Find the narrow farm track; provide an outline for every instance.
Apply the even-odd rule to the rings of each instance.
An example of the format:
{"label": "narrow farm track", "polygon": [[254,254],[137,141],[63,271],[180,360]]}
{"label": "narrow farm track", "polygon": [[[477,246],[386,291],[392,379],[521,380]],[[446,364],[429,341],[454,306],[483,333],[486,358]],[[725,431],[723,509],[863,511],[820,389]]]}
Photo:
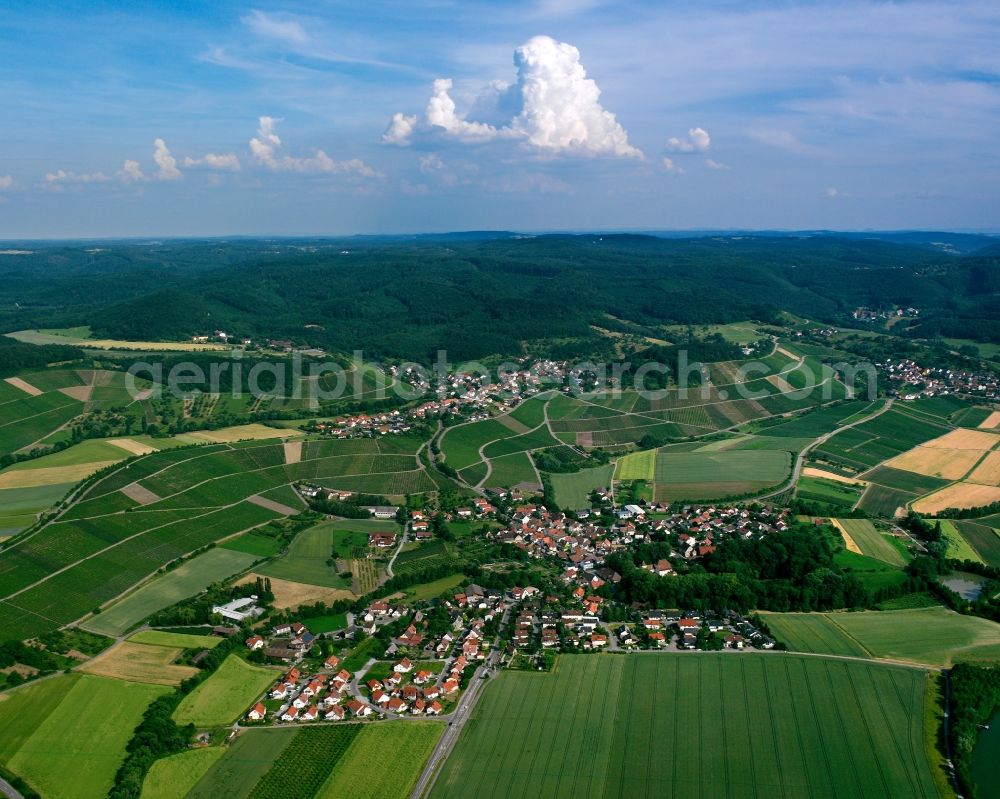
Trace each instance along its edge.
{"label": "narrow farm track", "polygon": [[825,442],[835,435],[846,430],[870,421],[885,413],[893,406],[894,399],[889,398],[884,406],[870,415],[841,426],[818,437],[798,454],[793,467],[790,479],[778,488],[765,494],[754,497],[752,501],[757,501],[778,495],[796,486],[799,479],[806,460],[811,451]]}

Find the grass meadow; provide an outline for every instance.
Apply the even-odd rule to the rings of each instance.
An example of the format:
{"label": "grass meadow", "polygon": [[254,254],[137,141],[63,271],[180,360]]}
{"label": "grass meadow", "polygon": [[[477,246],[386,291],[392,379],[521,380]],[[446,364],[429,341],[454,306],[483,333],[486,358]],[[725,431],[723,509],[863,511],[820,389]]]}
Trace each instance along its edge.
{"label": "grass meadow", "polygon": [[173,715],[178,724],[192,723],[199,727],[229,724],[236,720],[250,705],[280,674],[275,670],[252,665],[236,655],[230,655],[217,670],[182,700]]}
{"label": "grass meadow", "polygon": [[615,466],[608,465],[567,474],[549,474],[548,478],[551,484],[555,501],[561,508],[577,510],[590,507],[590,493],[596,489],[606,489],[610,487]]}
{"label": "grass meadow", "polygon": [[961,615],[938,606],[908,610],[814,614],[786,613],[761,613],[773,634],[793,650],[823,654],[858,654],[858,648],[877,658],[897,659],[934,666],[946,666],[958,661],[980,661],[1000,659],[1000,624],[977,617]]}
{"label": "grass meadow", "polygon": [[73,674],[39,682],[0,696],[0,762],[25,780],[46,799],[94,799],[105,795],[112,785],[114,776],[125,755],[125,747],[147,706],[169,688],[87,675]]}

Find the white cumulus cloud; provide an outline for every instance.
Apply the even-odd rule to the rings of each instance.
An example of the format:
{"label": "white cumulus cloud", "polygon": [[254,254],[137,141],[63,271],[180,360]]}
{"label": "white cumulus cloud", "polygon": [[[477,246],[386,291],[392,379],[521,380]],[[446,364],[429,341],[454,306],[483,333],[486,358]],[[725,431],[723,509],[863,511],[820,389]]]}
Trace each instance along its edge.
{"label": "white cumulus cloud", "polygon": [[477,110],[492,109],[497,119],[490,122],[473,119],[459,112],[452,96],[452,79],[436,79],[422,120],[396,113],[382,141],[394,143],[408,142],[417,131],[441,133],[465,142],[510,138],[543,152],[642,158],[642,152],[629,143],[627,133],[613,114],[601,105],[598,83],[588,77],[577,48],[546,36],[536,36],[516,49],[513,57],[518,76],[513,84],[494,80],[471,105]]}
{"label": "white cumulus cloud", "polygon": [[672,137],[668,139],[666,145],[668,150],[675,152],[683,152],[687,153],[696,152],[705,152],[710,148],[711,142],[711,138],[709,134],[705,129],[698,127],[693,127],[689,129],[686,139],[682,139],[677,137]]}
{"label": "white cumulus cloud", "polygon": [[222,154],[207,153],[204,157],[198,158],[186,157],[184,162],[186,167],[197,167],[202,166],[217,170],[226,171],[240,171],[241,165],[238,156],[232,153]]}
{"label": "white cumulus cloud", "polygon": [[417,116],[408,116],[400,112],[398,112],[393,115],[388,127],[382,137],[382,143],[404,146],[409,144],[412,133],[417,120]]}
{"label": "white cumulus cloud", "polygon": [[154,151],[153,158],[158,168],[156,175],[157,178],[163,180],[175,180],[181,178],[182,174],[177,167],[177,162],[170,152],[162,138],[158,138],[154,140]]}
{"label": "white cumulus cloud", "polygon": [[684,169],[680,167],[670,158],[664,156],[661,160],[661,165],[664,170],[665,171],[670,174],[675,174],[679,175],[684,173]]}
{"label": "white cumulus cloud", "polygon": [[145,176],[141,170],[139,163],[134,160],[126,160],[123,165],[122,169],[117,174],[122,180],[128,183],[141,181],[145,180]]}
{"label": "white cumulus cloud", "polygon": [[371,178],[381,178],[383,175],[360,159],[356,158],[336,162],[321,149],[316,149],[313,157],[295,157],[281,153],[282,141],[275,131],[276,124],[279,120],[263,115],[259,120],[257,136],[251,139],[249,144],[252,155],[257,162],[273,170],[306,173],[333,173],[350,174]]}
{"label": "white cumulus cloud", "polygon": [[0,190],[9,189],[13,184],[13,178],[8,175],[4,176],[0,176]]}
{"label": "white cumulus cloud", "polygon": [[731,169],[727,164],[719,162],[711,158],[706,158],[705,163],[709,169],[723,171]]}
{"label": "white cumulus cloud", "polygon": [[460,138],[471,139],[488,139],[496,137],[499,131],[489,124],[470,121],[456,114],[456,105],[449,93],[454,85],[451,79],[436,79],[433,85],[433,93],[427,104],[425,115],[428,124],[442,129],[446,132]]}

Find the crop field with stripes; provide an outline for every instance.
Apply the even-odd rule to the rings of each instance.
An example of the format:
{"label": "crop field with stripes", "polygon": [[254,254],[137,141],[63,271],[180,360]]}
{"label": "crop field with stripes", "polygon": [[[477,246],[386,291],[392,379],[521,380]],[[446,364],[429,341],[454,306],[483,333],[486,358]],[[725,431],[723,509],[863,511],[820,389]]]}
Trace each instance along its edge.
{"label": "crop field with stripes", "polygon": [[333,488],[393,495],[433,490],[433,484],[414,455],[420,442],[399,438],[382,453],[379,440],[309,441],[303,447],[301,462],[286,463],[283,444],[264,441],[214,445],[157,452],[138,459],[96,481],[63,517],[21,540],[15,540],[0,553],[0,630],[4,639],[38,634],[78,619],[123,592],[170,561],[206,545],[274,519],[280,513],[247,500],[297,480],[308,479]]}
{"label": "crop field with stripes", "polygon": [[553,674],[505,673],[492,680],[434,786],[430,799],[476,796],[480,799],[509,796],[619,798],[814,797],[938,797],[925,752],[922,726],[926,676],[923,670],[854,661],[779,655],[661,654],[627,656],[562,656]]}

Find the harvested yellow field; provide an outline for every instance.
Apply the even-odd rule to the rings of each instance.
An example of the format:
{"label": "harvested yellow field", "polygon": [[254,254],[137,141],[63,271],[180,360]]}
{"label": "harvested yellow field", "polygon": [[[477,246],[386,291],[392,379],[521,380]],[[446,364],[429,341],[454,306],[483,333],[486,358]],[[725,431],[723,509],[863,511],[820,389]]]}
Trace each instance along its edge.
{"label": "harvested yellow field", "polygon": [[935,514],[949,508],[972,508],[991,504],[1000,501],[1000,487],[975,484],[962,482],[950,485],[913,503],[912,508],[920,513]]}
{"label": "harvested yellow field", "polygon": [[927,448],[934,448],[972,450],[985,452],[993,448],[1000,440],[1000,435],[975,429],[956,429],[944,435],[920,445]]}
{"label": "harvested yellow field", "polygon": [[270,580],[271,588],[275,598],[273,603],[277,609],[284,609],[317,602],[323,602],[329,604],[335,601],[346,599],[353,600],[357,598],[355,594],[349,590],[303,584],[274,577],[264,577],[255,573],[249,573],[236,583],[241,584],[254,582],[259,577]]}
{"label": "harvested yellow field", "polygon": [[7,471],[0,475],[0,489],[13,488],[23,488],[71,483],[77,482],[99,470],[117,463],[119,461],[103,461],[88,463],[44,468]]}
{"label": "harvested yellow field", "polygon": [[286,464],[293,464],[301,462],[301,456],[303,443],[300,439],[293,441],[286,441],[283,445],[285,461]]}
{"label": "harvested yellow field", "polygon": [[966,449],[950,449],[927,446],[918,446],[886,462],[887,466],[924,475],[953,480],[961,479],[972,469],[982,456],[982,450]]}
{"label": "harvested yellow field", "polygon": [[854,540],[846,529],[838,519],[830,519],[831,523],[838,529],[844,541],[847,550],[858,554],[863,554],[862,550]]}
{"label": "harvested yellow field", "polygon": [[979,424],[977,428],[988,430],[1000,427],[1000,411],[993,411],[990,415]]}
{"label": "harvested yellow field", "polygon": [[1000,451],[995,451],[988,454],[984,460],[979,464],[968,478],[969,482],[995,486],[1000,485]]}
{"label": "harvested yellow field", "polygon": [[299,431],[295,430],[274,428],[259,424],[249,424],[213,430],[198,431],[187,434],[191,438],[214,443],[230,443],[243,440],[263,440],[275,438],[285,438],[304,435]]}
{"label": "harvested yellow field", "polygon": [[131,454],[138,455],[143,455],[158,451],[155,447],[127,438],[120,438],[116,439],[109,439],[108,443],[116,446]]}
{"label": "harvested yellow field", "polygon": [[128,681],[159,685],[176,685],[197,673],[196,668],[172,663],[184,651],[180,648],[148,645],[123,641],[113,646],[82,666],[77,670],[92,674]]}
{"label": "harvested yellow field", "polygon": [[63,388],[58,389],[60,393],[82,402],[89,402],[93,392],[93,386],[89,385],[82,385]]}
{"label": "harvested yellow field", "polygon": [[778,389],[782,393],[789,393],[795,390],[793,386],[783,377],[780,375],[767,375],[766,380]]}
{"label": "harvested yellow field", "polygon": [[32,396],[37,396],[43,393],[40,389],[28,383],[23,379],[15,377],[5,378],[5,381],[12,386],[21,390]]}
{"label": "harvested yellow field", "polygon": [[857,478],[838,474],[814,467],[805,467],[802,475],[821,478],[852,485],[867,485],[867,481],[861,480]]}

